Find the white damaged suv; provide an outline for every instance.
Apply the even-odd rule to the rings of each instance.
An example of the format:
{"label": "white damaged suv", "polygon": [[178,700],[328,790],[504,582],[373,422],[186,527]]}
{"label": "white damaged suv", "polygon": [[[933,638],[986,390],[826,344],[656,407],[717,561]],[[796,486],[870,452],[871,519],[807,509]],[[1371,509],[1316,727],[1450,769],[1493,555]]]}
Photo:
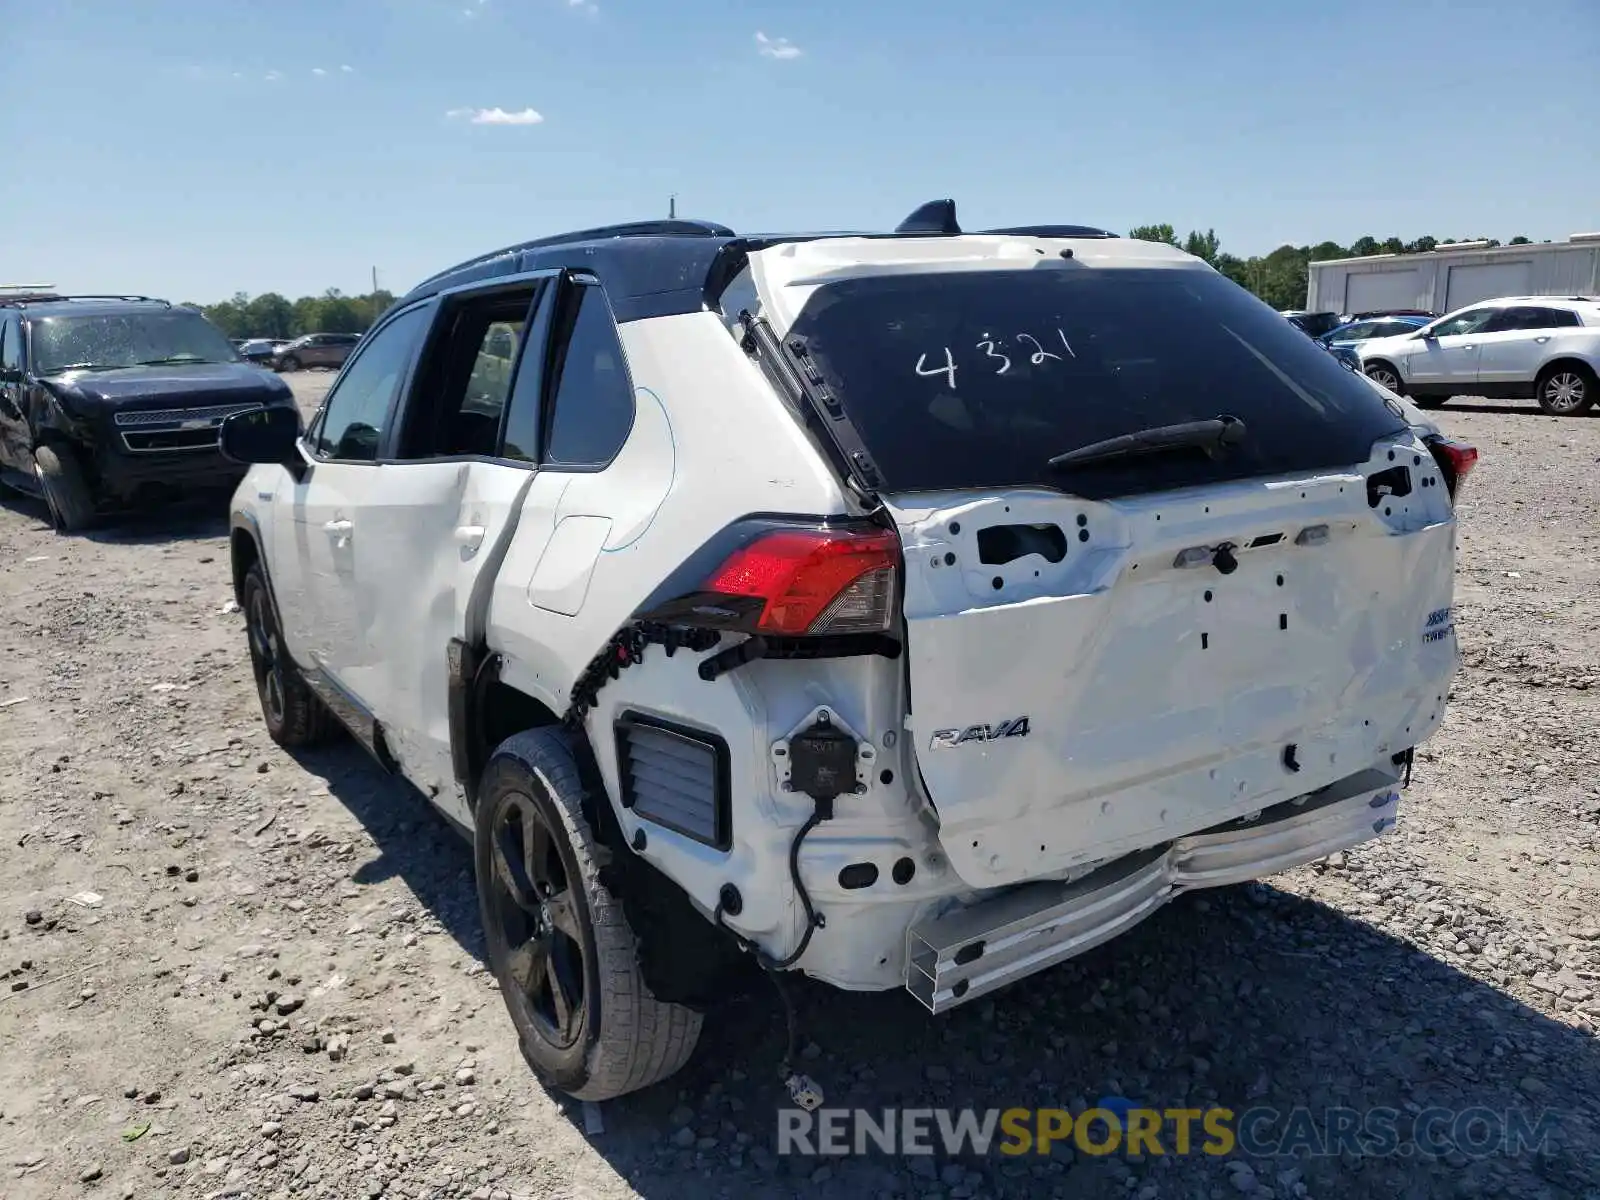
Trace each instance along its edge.
{"label": "white damaged suv", "polygon": [[222,447],[252,468],[232,506],[232,565],[266,723],[280,745],[307,746],[340,724],[472,837],[488,954],[529,1062],[547,1084],[581,1098],[610,1098],[666,1078],[691,1055],[705,1012],[752,963],[854,990],[906,989],[937,1014],[1075,955],[1129,928],[1181,891],[1257,879],[1379,835],[1392,826],[1414,748],[1438,728],[1459,657],[1452,622],[1456,492],[1477,454],[1412,421],[1416,410],[1341,366],[1274,312],[1194,257],[1073,225],[963,233],[945,200],[921,207],[894,234],[750,236],[692,221],[609,227],[524,244],[465,263],[419,285],[374,325],[305,430],[287,409],[238,415],[224,425]]}

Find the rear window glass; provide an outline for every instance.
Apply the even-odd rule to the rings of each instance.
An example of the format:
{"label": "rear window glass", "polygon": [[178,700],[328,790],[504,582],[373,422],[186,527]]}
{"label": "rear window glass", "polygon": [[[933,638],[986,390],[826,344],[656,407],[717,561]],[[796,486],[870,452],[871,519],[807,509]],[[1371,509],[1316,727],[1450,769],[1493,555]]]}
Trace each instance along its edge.
{"label": "rear window glass", "polygon": [[[884,275],[826,283],[811,294],[788,335],[791,344],[802,346],[844,406],[892,492],[1039,485],[1099,498],[1245,478],[1348,466],[1368,460],[1374,442],[1406,425],[1375,390],[1271,309],[1219,274],[1186,269],[1095,269],[1062,262],[1037,269]],[[1225,414],[1247,426],[1244,442],[1212,458],[1199,451],[1144,456],[1063,470],[1049,467],[1050,457],[1106,438]]]}

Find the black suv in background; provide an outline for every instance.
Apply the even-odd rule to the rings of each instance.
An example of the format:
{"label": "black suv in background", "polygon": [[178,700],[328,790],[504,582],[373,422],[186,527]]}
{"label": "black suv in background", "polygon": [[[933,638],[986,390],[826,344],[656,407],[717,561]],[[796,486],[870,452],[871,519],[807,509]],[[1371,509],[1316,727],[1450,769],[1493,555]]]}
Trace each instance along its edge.
{"label": "black suv in background", "polygon": [[218,452],[218,428],[225,417],[248,409],[294,405],[293,394],[283,381],[244,362],[224,334],[197,311],[146,297],[37,295],[0,298],[0,483],[45,499],[56,529],[65,533],[87,527],[100,512],[161,496],[234,487],[245,470]]}

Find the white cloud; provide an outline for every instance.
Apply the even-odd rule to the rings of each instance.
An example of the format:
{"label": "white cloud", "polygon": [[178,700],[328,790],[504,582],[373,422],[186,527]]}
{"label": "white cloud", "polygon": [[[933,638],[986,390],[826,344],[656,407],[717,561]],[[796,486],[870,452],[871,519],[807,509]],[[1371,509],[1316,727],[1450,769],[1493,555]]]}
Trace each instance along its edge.
{"label": "white cloud", "polygon": [[762,32],[757,32],[755,38],[760,55],[779,60],[789,60],[801,57],[802,53],[801,49],[783,37],[770,38]]}
{"label": "white cloud", "polygon": [[268,82],[281,80],[283,76],[281,72],[277,70],[268,70],[264,77]]}
{"label": "white cloud", "polygon": [[343,73],[354,73],[354,68],[347,64],[342,64],[339,69]]}
{"label": "white cloud", "polygon": [[582,12],[589,15],[596,15],[599,11],[599,5],[591,0],[567,0],[567,4],[570,9]]}
{"label": "white cloud", "polygon": [[324,69],[319,67],[315,67],[311,69],[312,75],[320,77],[325,76],[328,72]]}
{"label": "white cloud", "polygon": [[472,125],[496,125],[519,126],[537,125],[544,121],[543,115],[530,107],[517,111],[508,111],[499,107],[492,108],[460,108],[449,110],[446,115],[452,118],[466,117]]}

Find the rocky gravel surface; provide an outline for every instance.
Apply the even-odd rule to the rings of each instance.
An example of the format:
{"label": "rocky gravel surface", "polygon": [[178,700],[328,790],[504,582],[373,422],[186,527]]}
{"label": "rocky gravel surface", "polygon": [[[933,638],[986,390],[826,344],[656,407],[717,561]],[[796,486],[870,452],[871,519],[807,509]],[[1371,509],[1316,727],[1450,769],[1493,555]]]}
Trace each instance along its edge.
{"label": "rocky gravel surface", "polygon": [[[989,999],[931,1020],[903,993],[864,997],[797,988],[806,1069],[836,1106],[1088,1107],[1109,1095],[1160,1108],[1305,1109],[1323,1131],[1333,1110],[1392,1110],[1402,1138],[1418,1115],[1438,1109],[1552,1114],[1554,1132],[1537,1152],[1418,1154],[1104,1155],[804,1158],[776,1154],[783,1020],[768,990],[719,1012],[687,1070],[655,1090],[597,1107],[553,1099],[527,1074],[483,957],[467,847],[423,802],[348,746],[294,759],[262,732],[216,511],[175,511],[58,539],[30,501],[0,500],[0,1197],[426,1197],[763,1198],[821,1194],[918,1200],[1036,1197],[1600,1197],[1600,593],[1600,418],[1552,420],[1525,406],[1454,402],[1440,421],[1485,454],[1463,498],[1457,627],[1467,656],[1444,729],[1420,754],[1393,838],[1259,885],[1183,899],[1122,939]],[[295,378],[308,403],[327,376]]]}

